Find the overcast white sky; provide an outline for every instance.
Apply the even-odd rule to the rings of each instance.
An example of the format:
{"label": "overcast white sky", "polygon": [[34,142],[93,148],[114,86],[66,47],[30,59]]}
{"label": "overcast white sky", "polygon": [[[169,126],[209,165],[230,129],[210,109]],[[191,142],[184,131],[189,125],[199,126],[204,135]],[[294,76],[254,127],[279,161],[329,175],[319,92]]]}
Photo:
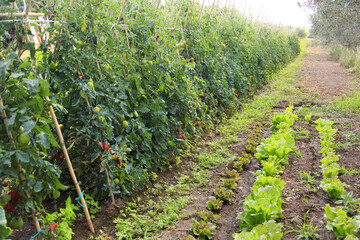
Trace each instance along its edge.
{"label": "overcast white sky", "polygon": [[[228,5],[235,2],[236,8],[240,10],[241,13],[245,13],[246,16],[252,16],[254,20],[257,20],[290,26],[298,26],[305,27],[309,28],[310,26],[308,19],[309,10],[305,11],[306,9],[298,7],[298,2],[302,0],[221,0],[219,2],[223,7],[226,3],[228,1]],[[214,0],[205,0],[205,4],[209,5],[213,4]],[[202,4],[203,0],[197,0]]]}

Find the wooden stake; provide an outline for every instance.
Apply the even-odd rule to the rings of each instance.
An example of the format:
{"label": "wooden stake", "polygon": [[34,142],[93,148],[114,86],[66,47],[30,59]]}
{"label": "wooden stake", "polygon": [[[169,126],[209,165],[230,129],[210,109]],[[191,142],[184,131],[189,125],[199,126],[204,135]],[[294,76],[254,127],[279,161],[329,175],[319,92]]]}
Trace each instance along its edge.
{"label": "wooden stake", "polygon": [[188,9],[184,23],[183,31],[185,31],[187,23],[188,17],[191,7],[191,1],[189,1],[189,4]]}
{"label": "wooden stake", "polygon": [[221,20],[223,17],[225,11],[226,11],[225,7],[226,8],[228,1],[229,0],[226,0],[225,6],[223,10],[222,11],[219,21],[218,28],[219,28],[221,24]]}
{"label": "wooden stake", "polygon": [[[59,138],[60,144],[60,145],[64,154],[69,171],[74,184],[78,195],[80,196],[82,192],[79,184],[76,177],[75,173],[73,169],[72,164],[67,151],[66,146],[64,142],[63,136],[60,128],[53,108],[50,104],[49,109]],[[90,215],[84,198],[83,195],[80,199],[81,202],[84,207],[84,212],[91,232],[94,233],[94,229]],[[45,99],[50,102],[51,101],[48,96]]]}
{"label": "wooden stake", "polygon": [[[7,118],[7,116],[5,110],[2,110],[1,114],[2,116],[6,132],[10,142],[14,150],[16,149],[15,141],[14,140],[13,136],[8,127]],[[19,180],[21,185],[23,186],[24,184],[25,178],[22,169],[20,160],[16,157],[15,156],[15,160],[17,167],[17,169],[19,173]],[[33,221],[34,224],[37,232],[39,232],[41,229],[39,223],[38,219],[37,221],[36,213],[35,209],[31,209],[31,213]],[[24,190],[26,197],[28,199],[32,198],[29,192]],[[4,107],[2,99],[0,94],[0,108],[2,108]]]}
{"label": "wooden stake", "polygon": [[199,21],[202,13],[205,1],[206,0],[203,0],[203,1],[199,15],[198,20]]}
{"label": "wooden stake", "polygon": [[210,19],[212,15],[213,9],[215,5],[216,0],[214,0],[214,1],[211,8],[209,16],[209,20]]}
{"label": "wooden stake", "polygon": [[[117,19],[116,24],[117,26],[119,23],[121,18],[126,6],[127,2],[127,0],[125,0],[123,4],[122,10],[121,10]],[[117,36],[117,29],[115,28],[114,32],[114,36],[118,37]]]}
{"label": "wooden stake", "polygon": [[125,15],[124,13],[123,18],[125,26],[125,35],[128,47],[129,50],[130,48],[130,44],[128,36],[127,26],[126,25],[126,20]]}
{"label": "wooden stake", "polygon": [[155,19],[157,15],[158,10],[161,2],[161,0],[158,0],[158,2],[155,13],[153,17],[153,19]]}
{"label": "wooden stake", "polygon": [[[25,13],[21,12],[23,13],[0,13],[0,18],[4,18],[19,17],[24,17]],[[45,15],[43,13],[39,13],[29,12],[28,15],[30,17],[40,17]]]}
{"label": "wooden stake", "polygon": [[137,20],[141,10],[141,5],[142,1],[140,1],[140,2],[137,13],[135,20],[136,22]]}
{"label": "wooden stake", "polygon": [[165,22],[166,22],[168,17],[169,11],[168,11],[171,7],[173,5],[173,1],[175,0],[172,0],[170,4],[168,10],[167,8],[166,15],[164,21]]}
{"label": "wooden stake", "polygon": [[183,0],[180,6],[180,8],[178,12],[178,13],[174,26],[174,30],[175,30],[178,20],[180,16],[181,10],[182,12],[182,8],[184,1],[185,0]]}

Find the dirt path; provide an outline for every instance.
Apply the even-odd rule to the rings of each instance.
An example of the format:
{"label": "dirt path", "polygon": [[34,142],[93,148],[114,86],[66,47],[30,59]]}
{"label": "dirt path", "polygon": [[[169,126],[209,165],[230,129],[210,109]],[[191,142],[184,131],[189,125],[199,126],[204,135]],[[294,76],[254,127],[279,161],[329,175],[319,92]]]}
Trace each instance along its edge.
{"label": "dirt path", "polygon": [[312,93],[317,95],[321,100],[328,101],[332,101],[349,93],[358,88],[359,84],[359,79],[354,75],[348,72],[349,70],[341,66],[339,62],[332,61],[328,52],[328,51],[320,47],[309,47],[299,78],[298,84],[302,86],[302,91],[305,93]]}

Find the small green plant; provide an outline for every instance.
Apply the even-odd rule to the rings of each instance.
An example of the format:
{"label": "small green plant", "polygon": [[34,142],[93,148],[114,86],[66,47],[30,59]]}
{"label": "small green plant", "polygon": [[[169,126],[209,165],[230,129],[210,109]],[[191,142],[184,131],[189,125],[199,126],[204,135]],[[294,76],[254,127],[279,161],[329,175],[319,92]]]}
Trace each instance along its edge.
{"label": "small green plant", "polygon": [[217,232],[216,230],[216,226],[215,224],[211,222],[207,222],[203,220],[198,221],[194,219],[193,222],[190,232],[191,234],[199,239],[205,239],[203,240],[211,239],[215,236]]}
{"label": "small green plant", "polygon": [[237,184],[236,183],[236,179],[234,178],[227,178],[225,179],[221,179],[221,185],[226,188],[232,190],[234,190],[235,189]]}
{"label": "small green plant", "polygon": [[150,175],[150,179],[153,183],[154,182],[157,180],[158,176],[155,172],[151,172]]}
{"label": "small green plant", "polygon": [[295,138],[296,139],[300,140],[302,139],[306,139],[310,137],[311,135],[310,131],[307,130],[307,129],[300,127],[294,127],[295,133],[296,131]]}
{"label": "small green plant", "polygon": [[238,161],[242,163],[243,167],[246,167],[249,163],[250,165],[251,159],[251,155],[247,153],[243,153],[241,157],[238,157]]}
{"label": "small green plant", "polygon": [[188,236],[182,239],[183,240],[196,240],[196,238],[194,236],[190,235],[188,235]]}
{"label": "small green plant", "polygon": [[232,191],[223,187],[221,187],[216,189],[215,190],[215,195],[216,199],[220,199],[221,200],[225,202],[223,203],[229,203],[230,201],[230,197],[232,193],[233,195]]}
{"label": "small green plant", "polygon": [[344,188],[348,186],[346,184],[341,182],[337,177],[332,177],[334,178],[323,179],[320,184],[320,187],[326,192],[327,192],[329,198],[334,201],[340,199],[344,192]]}
{"label": "small green plant", "polygon": [[218,212],[221,208],[223,204],[223,201],[219,199],[217,199],[213,196],[211,196],[208,201],[207,204],[206,208],[210,211],[214,212]]}
{"label": "small green plant", "polygon": [[85,195],[85,200],[88,208],[90,212],[91,218],[94,219],[95,217],[94,215],[100,211],[101,207],[99,207],[98,202],[99,201],[96,201],[88,194]]}
{"label": "small green plant", "polygon": [[[56,239],[65,240],[71,239],[74,233],[71,228],[71,226],[76,218],[76,214],[75,214],[74,210],[79,210],[79,207],[78,207],[71,203],[71,199],[69,196],[66,202],[66,206],[65,208],[61,208],[59,212],[55,212],[51,214],[47,213],[46,212],[46,217],[42,219],[44,226],[45,224],[46,228],[51,228],[56,237]],[[52,235],[50,232],[46,233],[45,232],[45,236],[50,238],[51,240]],[[56,224],[56,228],[55,226],[54,224]]]}
{"label": "small green plant", "polygon": [[300,182],[306,184],[308,190],[315,192],[317,191],[317,182],[313,176],[309,173],[304,171],[303,172],[299,172]]}
{"label": "small green plant", "polygon": [[359,209],[360,202],[360,198],[354,198],[353,196],[353,192],[351,191],[344,191],[343,195],[342,195],[340,200],[336,201],[335,204],[343,204],[343,209],[347,212],[353,212],[358,213],[360,212]]}
{"label": "small green plant", "polygon": [[235,170],[228,170],[227,173],[227,177],[230,178],[234,178],[236,180],[240,179],[240,177],[239,173]]}
{"label": "small green plant", "polygon": [[337,237],[341,239],[343,239],[349,236],[353,236],[353,238],[358,231],[359,231],[360,225],[360,220],[359,220],[355,217],[352,218],[348,217],[346,212],[340,207],[333,208],[328,205],[330,204],[326,204],[325,211],[325,213],[327,224],[326,226],[327,230],[334,232]]}
{"label": "small green plant", "polygon": [[253,240],[257,239],[272,240],[279,240],[282,238],[283,234],[281,229],[283,227],[281,223],[277,223],[273,220],[270,220],[253,228],[250,232],[242,231],[244,232],[233,234],[233,238],[236,240]]}
{"label": "small green plant", "polygon": [[360,174],[360,169],[356,168],[354,168],[350,167],[350,169],[346,169],[346,168],[342,166],[339,172],[340,175],[347,176],[351,176]]}
{"label": "small green plant", "polygon": [[233,164],[233,169],[237,171],[239,174],[243,169],[243,163],[240,161],[238,161]]}
{"label": "small green plant", "polygon": [[259,172],[265,176],[275,176],[283,172],[284,168],[280,163],[279,159],[276,156],[270,155],[267,161],[260,161],[262,166],[262,168]]}
{"label": "small green plant", "polygon": [[310,124],[311,120],[312,114],[308,114],[306,115],[305,115],[304,119],[305,123]]}
{"label": "small green plant", "polygon": [[213,213],[214,212],[206,211],[201,211],[199,214],[200,218],[205,221],[208,222],[215,222],[218,218],[219,220],[220,216]]}
{"label": "small green plant", "polygon": [[293,232],[298,233],[297,239],[314,240],[318,239],[322,236],[317,233],[318,231],[323,230],[317,226],[314,227],[312,223],[313,223],[313,219],[310,220],[309,224],[306,224],[306,219],[308,214],[311,209],[309,209],[305,214],[304,218],[303,223],[302,225],[298,225],[296,229],[290,226],[287,227],[291,229],[285,233]]}

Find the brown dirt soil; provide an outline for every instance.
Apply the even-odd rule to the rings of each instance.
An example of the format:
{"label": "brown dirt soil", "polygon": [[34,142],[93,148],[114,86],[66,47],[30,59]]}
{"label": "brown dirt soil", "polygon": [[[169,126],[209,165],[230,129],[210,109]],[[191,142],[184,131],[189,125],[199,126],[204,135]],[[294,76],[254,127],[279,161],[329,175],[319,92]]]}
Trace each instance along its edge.
{"label": "brown dirt soil", "polygon": [[[335,239],[334,235],[325,230],[324,207],[328,201],[325,194],[318,186],[322,178],[320,171],[319,136],[314,126],[297,122],[294,126],[296,131],[306,130],[310,133],[307,137],[296,139],[296,145],[301,156],[295,155],[290,156],[290,163],[280,177],[287,183],[283,193],[283,200],[287,203],[283,204],[283,217],[277,220],[286,226],[283,240],[297,239],[297,234],[293,232],[285,233],[290,229],[288,225],[294,228],[303,224],[304,214],[309,210],[306,223],[313,219],[313,225],[322,228],[319,232],[321,239],[330,240]],[[305,101],[297,103],[295,107],[318,105],[325,105],[334,100],[342,97],[347,93],[359,88],[359,79],[350,73],[338,63],[331,61],[327,51],[319,47],[309,47],[296,85],[305,94],[314,94],[318,95],[317,102]],[[224,240],[233,239],[232,234],[238,231],[238,222],[235,215],[242,210],[242,204],[238,204],[250,193],[250,188],[253,184],[254,177],[253,173],[261,167],[254,157],[248,168],[242,171],[237,184],[237,188],[230,204],[224,205],[219,214],[221,218],[217,220],[217,234],[214,239]],[[130,197],[116,200],[117,207],[113,206],[109,200],[101,203],[101,210],[95,217],[93,221],[96,231],[96,236],[102,233],[102,228],[106,226],[106,237],[102,239],[116,239],[114,218],[118,217],[120,210],[126,202],[138,197],[145,199],[143,191],[139,190]],[[206,203],[209,197],[214,195],[214,190],[219,186],[221,178],[225,177],[228,166],[223,165],[216,169],[210,170],[211,176],[211,182],[203,189],[194,189],[189,193],[196,199],[180,213],[182,214],[198,212],[206,210]],[[160,237],[164,240],[179,240],[189,235],[192,219],[196,214],[180,219],[176,227],[164,230]],[[360,168],[360,152],[355,150],[360,146],[355,144],[348,149],[339,149],[336,153],[340,155],[339,164],[347,168]],[[340,143],[344,142],[343,132],[355,130],[360,137],[360,119],[350,119],[352,123],[350,130],[343,124],[333,125],[340,130],[336,135],[336,142]],[[72,239],[89,239],[91,234],[85,221],[77,221],[73,229],[75,235]],[[354,191],[354,196],[359,197],[360,183],[360,175],[343,176],[339,178],[350,186],[348,190]],[[229,149],[229,153],[239,156],[244,152],[248,133],[243,131],[238,134],[240,142],[232,145]],[[171,183],[175,181],[174,172],[180,173],[189,169],[189,163],[181,168],[175,168],[164,173],[159,173],[158,181]],[[318,184],[309,186],[316,190],[311,190],[305,183],[301,182],[299,172],[306,172],[311,174]],[[280,112],[288,106],[289,102],[284,101],[277,104],[272,111]],[[209,134],[202,139],[209,142],[219,139],[217,134]],[[263,131],[263,137],[267,137],[271,132]],[[28,235],[24,238],[19,237],[13,239],[28,239]],[[187,159],[183,161],[196,161],[196,159]],[[264,130],[268,129],[268,126],[264,126]]]}
{"label": "brown dirt soil", "polygon": [[359,80],[356,76],[351,74],[348,69],[341,66],[339,62],[332,61],[328,52],[328,51],[320,47],[309,47],[307,55],[303,64],[299,78],[298,84],[302,85],[302,91],[305,93],[313,93],[318,95],[320,100],[332,101],[339,97],[341,97],[351,92],[359,87]]}

